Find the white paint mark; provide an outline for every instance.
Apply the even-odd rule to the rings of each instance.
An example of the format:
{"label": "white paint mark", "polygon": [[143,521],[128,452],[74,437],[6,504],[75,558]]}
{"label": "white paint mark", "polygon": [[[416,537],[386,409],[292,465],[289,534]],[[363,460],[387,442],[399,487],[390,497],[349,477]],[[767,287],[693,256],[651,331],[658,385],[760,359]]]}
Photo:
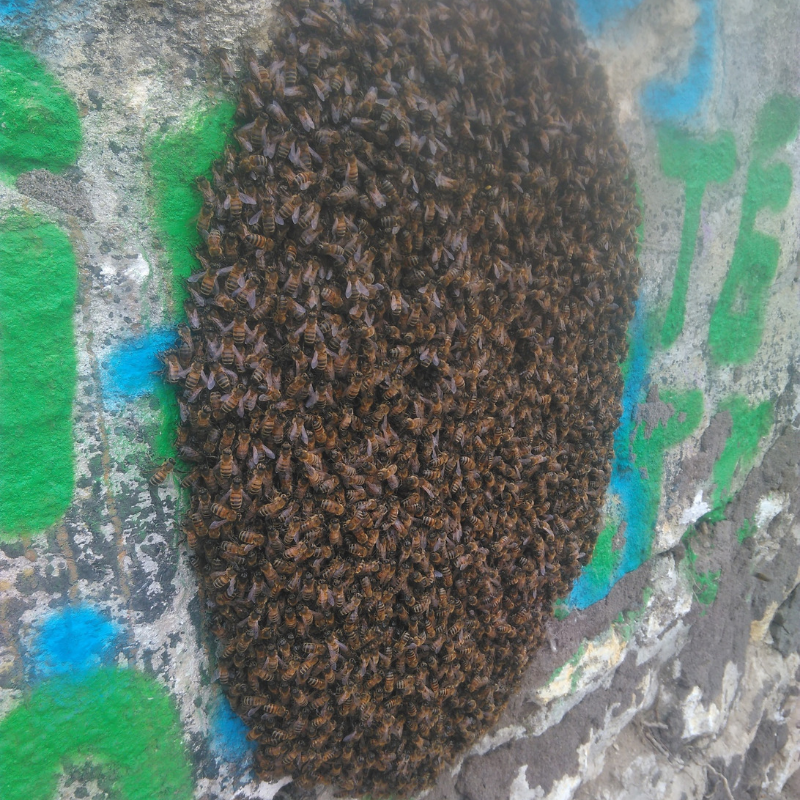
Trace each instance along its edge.
{"label": "white paint mark", "polygon": [[518,739],[525,735],[526,730],[523,726],[517,725],[504,727],[493,733],[485,735],[472,749],[471,754],[478,755],[482,755],[503,745],[510,741]]}
{"label": "white paint mark", "polygon": [[785,498],[771,494],[760,500],[755,519],[756,524],[759,529],[764,529],[784,508]]}
{"label": "white paint mark", "polygon": [[689,525],[694,523],[704,515],[711,511],[711,507],[703,500],[703,491],[701,488],[695,496],[691,506],[683,511],[680,520],[680,525]]}
{"label": "white paint mark", "polygon": [[582,780],[580,776],[576,776],[566,775],[554,783],[550,793],[545,796],[542,794],[533,796],[538,800],[539,796],[546,800],[572,800],[576,791],[580,785]]}
{"label": "white paint mark", "polygon": [[540,787],[535,790],[530,788],[526,775],[528,766],[527,764],[520,767],[516,777],[512,783],[510,789],[509,800],[539,800],[543,797],[543,793]]}
{"label": "white paint mark", "polygon": [[140,284],[144,282],[150,274],[150,266],[141,253],[137,253],[136,258],[130,261],[125,271],[126,277]]}
{"label": "white paint mark", "polygon": [[272,800],[280,789],[293,780],[287,776],[274,783],[270,782],[250,783],[241,789],[234,795],[233,800]]}
{"label": "white paint mark", "polygon": [[725,726],[729,712],[734,701],[739,682],[739,670],[733,662],[727,662],[724,671],[719,706],[715,702],[711,702],[706,709],[702,701],[702,692],[699,686],[695,686],[683,704],[684,729],[682,735],[682,739],[691,739],[705,735],[716,735]]}

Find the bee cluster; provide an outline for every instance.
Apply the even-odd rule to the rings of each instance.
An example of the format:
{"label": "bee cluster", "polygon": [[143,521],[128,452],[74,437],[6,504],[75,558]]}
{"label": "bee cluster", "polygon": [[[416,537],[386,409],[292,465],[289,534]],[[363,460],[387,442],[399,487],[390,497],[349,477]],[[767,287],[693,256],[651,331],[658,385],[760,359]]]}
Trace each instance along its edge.
{"label": "bee cluster", "polygon": [[493,724],[540,638],[553,601],[565,595],[592,551],[620,407],[620,370],[639,274],[634,252],[638,215],[626,152],[616,135],[604,78],[563,4],[546,0],[407,0],[286,0],[270,57],[247,54],[249,74],[241,86],[237,141],[213,168],[213,181],[197,181],[205,200],[198,221],[201,269],[190,279],[180,342],[165,357],[167,379],[181,386],[178,455],[194,467],[182,482],[193,491],[186,525],[212,630],[220,640],[219,674],[230,702],[259,744],[255,767],[264,779],[289,773],[304,785],[327,780],[346,792],[414,792]]}

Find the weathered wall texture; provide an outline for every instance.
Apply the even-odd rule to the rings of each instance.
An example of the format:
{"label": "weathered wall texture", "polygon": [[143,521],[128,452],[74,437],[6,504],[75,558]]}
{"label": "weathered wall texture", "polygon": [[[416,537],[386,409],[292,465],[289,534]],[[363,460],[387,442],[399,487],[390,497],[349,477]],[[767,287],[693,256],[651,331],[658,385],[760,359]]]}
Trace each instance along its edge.
{"label": "weathered wall texture", "polygon": [[[800,5],[732,0],[577,0],[579,16],[601,55],[637,173],[644,215],[641,257],[645,277],[634,322],[611,492],[594,560],[550,626],[550,648],[538,654],[501,724],[430,792],[429,798],[587,800],[800,797],[800,627],[800,190]],[[9,0],[0,4],[0,493],[0,795],[3,800],[65,798],[262,798],[299,795],[293,786],[257,784],[249,768],[249,745],[215,683],[212,641],[202,629],[195,587],[177,525],[184,499],[175,485],[156,493],[146,482],[155,465],[170,455],[174,413],[154,355],[171,341],[179,282],[191,269],[199,197],[192,184],[221,150],[232,123],[232,96],[221,81],[212,50],[268,44],[271,10],[265,1]]]}

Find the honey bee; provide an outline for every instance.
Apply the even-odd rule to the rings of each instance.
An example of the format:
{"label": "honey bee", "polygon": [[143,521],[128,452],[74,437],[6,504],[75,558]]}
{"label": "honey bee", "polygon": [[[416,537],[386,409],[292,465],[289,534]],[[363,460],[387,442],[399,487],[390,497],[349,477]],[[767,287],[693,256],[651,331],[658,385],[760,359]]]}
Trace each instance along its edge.
{"label": "honey bee", "polygon": [[310,227],[315,230],[318,226],[321,208],[319,204],[313,201],[299,217],[298,216],[297,223],[300,228],[304,230]]}
{"label": "honey bee", "polygon": [[[214,633],[220,638],[220,681],[249,728],[260,778],[289,773],[302,782],[336,779],[342,791],[415,794],[435,765],[453,757],[446,742],[477,737],[496,719],[542,625],[543,599],[565,595],[586,555],[588,538],[605,485],[620,382],[615,370],[634,303],[623,270],[635,271],[630,189],[615,176],[627,163],[608,127],[593,124],[590,107],[559,104],[563,73],[583,92],[570,37],[560,40],[557,64],[513,49],[522,36],[534,53],[544,34],[517,6],[487,7],[480,19],[437,5],[435,25],[397,4],[328,6],[315,0],[290,0],[282,6],[283,27],[266,62],[247,50],[236,140],[213,166],[213,181],[197,181],[203,204],[195,223],[203,240],[185,306],[188,326],[177,346],[163,357],[165,379],[181,387],[178,453],[197,467],[184,479],[193,496],[183,529],[200,573]],[[598,204],[587,189],[599,181],[613,202]],[[546,31],[555,13],[545,4],[537,11]],[[486,52],[502,66],[486,70]]]}
{"label": "honey bee", "polygon": [[356,371],[353,375],[353,377],[345,391],[345,397],[351,400],[355,398],[359,393],[361,389],[363,381],[363,375],[360,371]]}
{"label": "honey bee", "polygon": [[308,111],[303,105],[298,105],[295,110],[298,122],[299,122],[306,132],[310,132],[316,128],[315,123]]}
{"label": "honey bee", "polygon": [[340,516],[345,513],[345,509],[342,504],[330,499],[323,499],[321,502],[321,508],[325,512],[335,516]]}
{"label": "honey bee", "polygon": [[222,236],[220,230],[216,228],[210,230],[205,234],[206,245],[210,258],[219,259],[223,256],[221,245]]}
{"label": "honey bee", "polygon": [[341,308],[344,301],[341,293],[338,288],[330,286],[324,286],[322,289],[320,294],[323,302],[335,309]]}
{"label": "honey bee", "polygon": [[285,220],[290,219],[296,224],[299,218],[302,203],[302,199],[300,195],[293,195],[285,201],[278,211],[276,222],[281,225],[285,224]]}
{"label": "honey bee", "polygon": [[154,487],[162,485],[172,471],[176,463],[174,458],[169,458],[163,462],[159,468],[152,475],[149,480],[149,484]]}
{"label": "honey bee", "polygon": [[213,205],[205,201],[198,216],[196,226],[197,231],[203,238],[207,240],[209,233],[211,223],[214,217],[214,210]]}
{"label": "honey bee", "polygon": [[351,184],[346,184],[338,190],[328,195],[327,201],[335,206],[339,206],[346,205],[358,198],[358,190]]}

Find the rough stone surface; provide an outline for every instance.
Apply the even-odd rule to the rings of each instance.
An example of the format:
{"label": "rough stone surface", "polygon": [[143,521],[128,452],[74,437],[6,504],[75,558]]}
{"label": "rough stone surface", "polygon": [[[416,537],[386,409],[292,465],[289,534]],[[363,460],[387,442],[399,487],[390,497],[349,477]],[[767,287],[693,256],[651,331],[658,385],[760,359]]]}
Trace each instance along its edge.
{"label": "rough stone surface", "polygon": [[[579,0],[579,13],[604,66],[636,173],[644,211],[640,311],[630,331],[637,360],[626,366],[625,407],[605,523],[585,581],[548,626],[548,641],[534,659],[498,725],[427,796],[439,800],[498,798],[518,800],[773,800],[800,797],[800,725],[797,587],[800,582],[800,301],[800,151],[791,98],[800,98],[800,9],[793,4],[683,0],[605,3]],[[2,5],[0,19],[11,42],[34,57],[71,98],[83,141],[75,162],[19,166],[0,160],[0,236],[19,213],[59,227],[72,245],[78,282],[74,311],[73,450],[50,454],[73,465],[72,501],[55,523],[43,529],[0,532],[0,795],[5,798],[105,798],[121,791],[95,751],[45,776],[25,748],[42,748],[39,726],[18,740],[24,713],[59,678],[50,661],[69,664],[80,704],[92,708],[101,731],[115,731],[90,689],[103,681],[120,688],[133,670],[176,712],[162,723],[174,757],[164,771],[176,779],[174,797],[241,800],[302,797],[296,785],[260,784],[253,776],[247,742],[223,703],[217,682],[214,644],[205,633],[185,545],[176,526],[186,504],[176,486],[151,492],[147,478],[169,453],[164,398],[153,379],[157,338],[174,325],[172,264],[193,246],[194,210],[186,212],[184,239],[167,227],[156,187],[170,161],[153,159],[153,142],[186,133],[201,151],[207,126],[229,95],[213,52],[224,45],[237,59],[246,47],[267,47],[273,11],[268,3],[16,1]],[[669,345],[663,320],[680,321],[680,303],[672,303],[680,265],[687,279],[682,327]],[[43,312],[30,323],[45,329],[47,287],[36,284],[36,254],[30,253],[30,292]],[[773,270],[747,272],[756,282],[743,284],[736,270],[748,246]],[[0,70],[3,109],[28,84]],[[59,640],[66,607],[89,610],[84,623]],[[0,362],[0,408],[15,385]],[[134,762],[141,792],[148,789],[147,759]],[[22,460],[2,480],[18,480],[28,467]],[[146,741],[145,727],[129,726],[131,741]],[[58,740],[70,763],[72,739]],[[680,161],[691,149],[698,162]]]}

